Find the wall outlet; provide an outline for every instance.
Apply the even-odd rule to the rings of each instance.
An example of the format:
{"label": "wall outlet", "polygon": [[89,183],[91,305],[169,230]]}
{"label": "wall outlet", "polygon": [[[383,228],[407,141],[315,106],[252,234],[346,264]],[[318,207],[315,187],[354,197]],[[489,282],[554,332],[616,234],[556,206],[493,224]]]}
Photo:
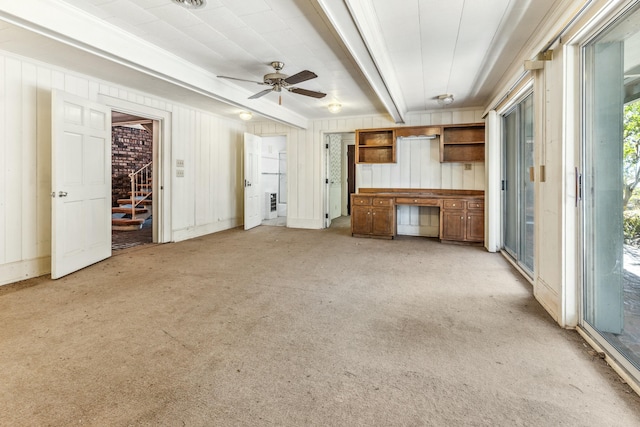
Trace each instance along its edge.
{"label": "wall outlet", "polygon": [[176,177],[184,177],[184,170],[182,169],[177,169],[176,172]]}
{"label": "wall outlet", "polygon": [[176,160],[176,167],[181,168],[185,167],[184,166],[184,160],[178,159],[180,160]]}
{"label": "wall outlet", "polygon": [[468,163],[464,164],[464,170],[472,170],[472,164]]}

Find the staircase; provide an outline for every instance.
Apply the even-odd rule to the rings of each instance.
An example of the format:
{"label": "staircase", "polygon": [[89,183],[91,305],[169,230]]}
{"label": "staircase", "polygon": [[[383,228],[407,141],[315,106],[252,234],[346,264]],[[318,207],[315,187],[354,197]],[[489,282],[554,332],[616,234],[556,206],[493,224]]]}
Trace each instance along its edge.
{"label": "staircase", "polygon": [[152,161],[138,170],[129,174],[131,185],[131,189],[129,192],[129,198],[117,200],[118,207],[112,207],[112,230],[121,231],[128,231],[139,230],[147,219],[151,217],[152,197]]}

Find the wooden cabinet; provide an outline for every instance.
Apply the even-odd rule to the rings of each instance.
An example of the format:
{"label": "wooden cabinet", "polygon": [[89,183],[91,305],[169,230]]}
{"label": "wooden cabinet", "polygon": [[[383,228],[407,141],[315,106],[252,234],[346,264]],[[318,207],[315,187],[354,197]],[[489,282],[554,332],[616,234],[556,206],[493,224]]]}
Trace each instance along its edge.
{"label": "wooden cabinet", "polygon": [[352,235],[389,238],[393,238],[395,231],[395,207],[392,198],[352,195],[351,205],[352,207],[352,216],[351,227]]}
{"label": "wooden cabinet", "polygon": [[440,162],[463,162],[484,161],[485,143],[485,127],[483,123],[473,124],[449,125],[443,126],[442,133],[440,140]]}
{"label": "wooden cabinet", "polygon": [[449,241],[470,242],[484,242],[484,201],[457,199],[450,199],[443,202],[443,211],[441,215],[442,221],[441,239]]}
{"label": "wooden cabinet", "polygon": [[356,130],[356,163],[396,163],[396,138],[395,129],[369,129],[367,130]]}
{"label": "wooden cabinet", "polygon": [[397,138],[414,137],[424,136],[434,138],[439,137],[440,151],[440,162],[469,162],[484,161],[485,143],[485,126],[482,122],[472,124],[465,124],[434,126],[411,126],[391,128],[365,129],[356,130],[356,163],[369,164],[396,163],[396,150]]}

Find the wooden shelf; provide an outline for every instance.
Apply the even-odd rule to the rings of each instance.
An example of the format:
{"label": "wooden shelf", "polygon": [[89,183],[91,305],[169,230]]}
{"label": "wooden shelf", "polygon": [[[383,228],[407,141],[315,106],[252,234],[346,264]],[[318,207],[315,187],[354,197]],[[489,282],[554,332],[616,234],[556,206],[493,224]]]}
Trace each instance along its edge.
{"label": "wooden shelf", "polygon": [[369,129],[367,130],[356,130],[356,163],[396,163],[396,140],[395,129]]}
{"label": "wooden shelf", "polygon": [[485,127],[483,123],[478,123],[474,124],[450,125],[444,125],[440,142],[440,162],[467,162],[484,161],[485,141]]}

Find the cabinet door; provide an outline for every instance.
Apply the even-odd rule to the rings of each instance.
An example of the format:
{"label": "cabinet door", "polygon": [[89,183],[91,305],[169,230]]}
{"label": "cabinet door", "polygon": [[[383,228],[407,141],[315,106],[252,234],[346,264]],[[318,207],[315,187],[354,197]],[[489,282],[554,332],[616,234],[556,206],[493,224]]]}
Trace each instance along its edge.
{"label": "cabinet door", "polygon": [[467,216],[466,239],[469,241],[480,242],[484,240],[484,213],[480,210],[467,210]]}
{"label": "cabinet door", "polygon": [[394,232],[394,222],[393,207],[373,207],[371,210],[373,219],[372,220],[372,234],[379,236],[393,236]]}
{"label": "cabinet door", "polygon": [[352,225],[352,234],[357,234],[366,235],[371,234],[372,227],[372,223],[371,206],[362,206],[354,205],[352,208]]}
{"label": "cabinet door", "polygon": [[462,210],[455,210],[453,211],[444,211],[442,214],[442,233],[441,239],[446,240],[465,241],[465,231],[466,227],[465,212]]}

